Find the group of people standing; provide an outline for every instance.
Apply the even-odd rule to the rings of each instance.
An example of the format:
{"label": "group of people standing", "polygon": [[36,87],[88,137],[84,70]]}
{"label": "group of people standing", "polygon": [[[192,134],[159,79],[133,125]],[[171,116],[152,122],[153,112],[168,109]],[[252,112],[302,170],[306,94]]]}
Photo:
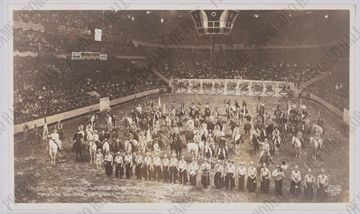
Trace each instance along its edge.
{"label": "group of people standing", "polygon": [[[247,168],[243,161],[240,161],[237,168],[233,160],[218,160],[213,163],[205,158],[201,164],[193,158],[190,162],[186,161],[184,156],[178,159],[174,153],[169,159],[167,153],[161,158],[159,154],[153,154],[147,153],[143,155],[139,153],[132,153],[123,154],[119,152],[114,155],[107,153],[103,158],[99,149],[96,162],[98,170],[102,170],[102,163],[104,163],[105,169],[105,174],[109,177],[154,181],[172,183],[176,183],[207,188],[213,185],[217,189],[224,189],[230,191],[236,189],[241,192],[256,192],[259,184],[260,192],[266,194],[270,193],[271,180],[274,180],[274,194],[278,196],[283,196],[283,186],[286,176],[285,174],[286,170],[282,165],[278,165],[271,171],[268,166],[265,164],[258,168],[252,160]],[[318,199],[322,200],[326,199],[326,189],[329,184],[329,179],[323,168],[317,177],[313,174],[310,168],[304,177],[296,164],[289,177],[289,193],[298,198],[302,193],[306,200],[312,200],[316,189]]]}

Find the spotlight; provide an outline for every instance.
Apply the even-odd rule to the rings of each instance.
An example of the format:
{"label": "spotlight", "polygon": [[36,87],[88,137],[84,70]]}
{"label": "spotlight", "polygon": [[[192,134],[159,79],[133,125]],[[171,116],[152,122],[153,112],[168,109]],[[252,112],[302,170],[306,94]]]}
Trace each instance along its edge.
{"label": "spotlight", "polygon": [[146,11],[146,14],[150,14],[150,11]]}
{"label": "spotlight", "polygon": [[134,17],[131,17],[131,20],[134,21]]}
{"label": "spotlight", "polygon": [[164,21],[164,19],[162,17],[160,21],[161,21],[162,24]]}
{"label": "spotlight", "polygon": [[328,19],[328,14],[327,14],[323,17],[326,19]]}
{"label": "spotlight", "polygon": [[254,14],[254,17],[257,18],[260,16],[258,14]]}

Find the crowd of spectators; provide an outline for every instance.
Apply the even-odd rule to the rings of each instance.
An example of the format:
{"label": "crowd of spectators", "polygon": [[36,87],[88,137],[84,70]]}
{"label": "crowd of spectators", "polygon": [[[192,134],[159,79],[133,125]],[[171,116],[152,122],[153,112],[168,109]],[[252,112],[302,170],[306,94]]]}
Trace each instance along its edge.
{"label": "crowd of spectators", "polygon": [[313,67],[318,63],[322,56],[322,50],[258,50],[251,50],[247,51],[239,50],[228,50],[219,52],[208,50],[175,49],[168,52],[165,59],[165,63],[159,63],[159,69],[163,74],[169,78],[178,78],[185,79],[189,78],[206,79],[231,79],[238,78],[258,80],[288,81],[300,84],[314,77],[320,73],[319,69]]}
{"label": "crowd of spectators", "polygon": [[350,90],[349,85],[349,69],[348,62],[338,62],[333,68],[325,78],[313,84],[309,87],[309,91],[320,97],[336,107],[342,110],[345,108],[349,110],[349,102],[350,104],[349,95]]}
{"label": "crowd of spectators", "polygon": [[125,96],[147,90],[157,88],[162,84],[148,68],[141,63],[133,61],[118,60],[101,62],[97,61],[76,61],[56,59],[57,64],[49,63],[53,60],[16,57],[14,59],[14,90],[15,122],[16,124],[55,114],[98,103],[100,97],[92,96],[89,92],[94,91],[102,97],[108,96],[112,99]]}

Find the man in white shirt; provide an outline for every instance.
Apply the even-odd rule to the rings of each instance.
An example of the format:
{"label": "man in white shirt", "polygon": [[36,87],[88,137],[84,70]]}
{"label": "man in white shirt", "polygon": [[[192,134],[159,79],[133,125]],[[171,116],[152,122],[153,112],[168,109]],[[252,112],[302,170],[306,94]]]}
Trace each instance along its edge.
{"label": "man in white shirt", "polygon": [[225,182],[226,190],[232,190],[235,186],[235,166],[233,161],[231,160],[229,160],[227,166],[225,168],[225,174],[226,172],[225,178]]}
{"label": "man in white shirt", "polygon": [[290,193],[294,195],[295,196],[299,196],[301,192],[301,173],[298,169],[298,166],[296,165],[291,173],[290,191]]}
{"label": "man in white shirt", "polygon": [[187,163],[184,159],[184,156],[182,156],[180,161],[179,162],[178,169],[179,167],[179,181],[180,183],[185,185],[187,182]]}
{"label": "man in white shirt", "polygon": [[269,169],[268,169],[266,164],[264,162],[262,169],[261,167],[260,173],[261,187],[260,187],[262,192],[264,193],[268,193],[268,192],[270,188],[270,182],[271,174]]}
{"label": "man in white shirt", "polygon": [[113,155],[109,152],[107,152],[104,159],[105,163],[105,172],[108,177],[112,176],[113,172]]}
{"label": "man in white shirt", "polygon": [[158,181],[160,181],[162,174],[162,167],[161,160],[158,154],[157,153],[153,159],[154,171],[154,179]]}
{"label": "man in white shirt", "polygon": [[114,162],[115,166],[115,177],[120,178],[122,177],[123,173],[123,166],[124,162],[123,158],[120,154],[120,152],[117,152]]}
{"label": "man in white shirt", "polygon": [[239,191],[242,192],[244,191],[245,187],[245,183],[246,171],[246,167],[244,166],[244,162],[242,161],[241,160],[239,168],[237,169],[236,173],[238,177]]}
{"label": "man in white shirt", "polygon": [[172,154],[172,156],[170,160],[170,183],[176,183],[178,171],[178,161],[175,154]]}
{"label": "man in white shirt", "polygon": [[251,161],[250,166],[247,171],[247,177],[248,175],[247,183],[247,187],[250,193],[251,192],[255,192],[257,184],[256,180],[257,172],[256,167],[255,169],[254,163],[255,162]]}
{"label": "man in white shirt", "polygon": [[224,167],[221,162],[221,160],[218,160],[217,163],[214,168],[215,173],[214,178],[214,186],[218,189],[222,188],[223,186],[224,180],[223,182],[224,174]]}
{"label": "man in white shirt", "polygon": [[283,171],[280,166],[281,165],[277,165],[275,169],[274,169],[272,173],[272,177],[274,178],[275,184],[275,195],[283,196],[282,195],[282,189],[283,183],[283,179],[285,176],[284,172]]}
{"label": "man in white shirt", "polygon": [[312,200],[314,191],[313,186],[316,181],[316,178],[312,175],[311,171],[312,173],[311,169],[308,169],[308,173],[305,175],[304,180],[304,195],[306,200]]}
{"label": "man in white shirt", "polygon": [[211,166],[206,158],[205,160],[204,158],[204,162],[201,164],[200,169],[202,174],[201,175],[201,183],[205,189],[206,188],[210,185],[210,176],[209,178],[210,174]]}
{"label": "man in white shirt", "polygon": [[143,175],[146,181],[147,180],[151,180],[152,171],[153,165],[153,161],[149,153],[147,153],[144,159],[143,170]]}
{"label": "man in white shirt", "polygon": [[329,179],[327,175],[325,173],[324,169],[321,169],[321,173],[318,177],[317,181],[318,187],[317,194],[318,198],[322,201],[326,199],[327,193],[326,194],[326,189],[329,183]]}
{"label": "man in white shirt", "polygon": [[126,172],[126,178],[129,179],[131,178],[132,172],[133,158],[131,153],[127,153],[125,156],[124,160]]}
{"label": "man in white shirt", "polygon": [[143,166],[144,158],[141,153],[140,154],[139,152],[135,158],[135,165],[136,163],[135,170],[135,174],[138,180],[141,180],[142,178],[142,168]]}
{"label": "man in white shirt", "polygon": [[170,165],[170,161],[167,157],[167,154],[165,154],[163,159],[162,161],[162,165],[163,179],[165,182],[169,182],[170,174],[170,168],[169,170]]}
{"label": "man in white shirt", "polygon": [[198,168],[199,168],[197,163],[196,162],[194,158],[192,158],[192,161],[188,168],[190,180],[190,183],[192,186],[196,186],[196,182],[197,172]]}

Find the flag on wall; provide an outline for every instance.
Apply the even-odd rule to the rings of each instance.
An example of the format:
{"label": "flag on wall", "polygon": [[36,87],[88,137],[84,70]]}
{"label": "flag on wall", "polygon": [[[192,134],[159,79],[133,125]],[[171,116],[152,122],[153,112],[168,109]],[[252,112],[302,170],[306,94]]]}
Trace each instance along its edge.
{"label": "flag on wall", "polygon": [[96,33],[94,33],[95,39],[95,41],[101,41],[102,39],[102,29],[96,29],[96,27],[94,32]]}

